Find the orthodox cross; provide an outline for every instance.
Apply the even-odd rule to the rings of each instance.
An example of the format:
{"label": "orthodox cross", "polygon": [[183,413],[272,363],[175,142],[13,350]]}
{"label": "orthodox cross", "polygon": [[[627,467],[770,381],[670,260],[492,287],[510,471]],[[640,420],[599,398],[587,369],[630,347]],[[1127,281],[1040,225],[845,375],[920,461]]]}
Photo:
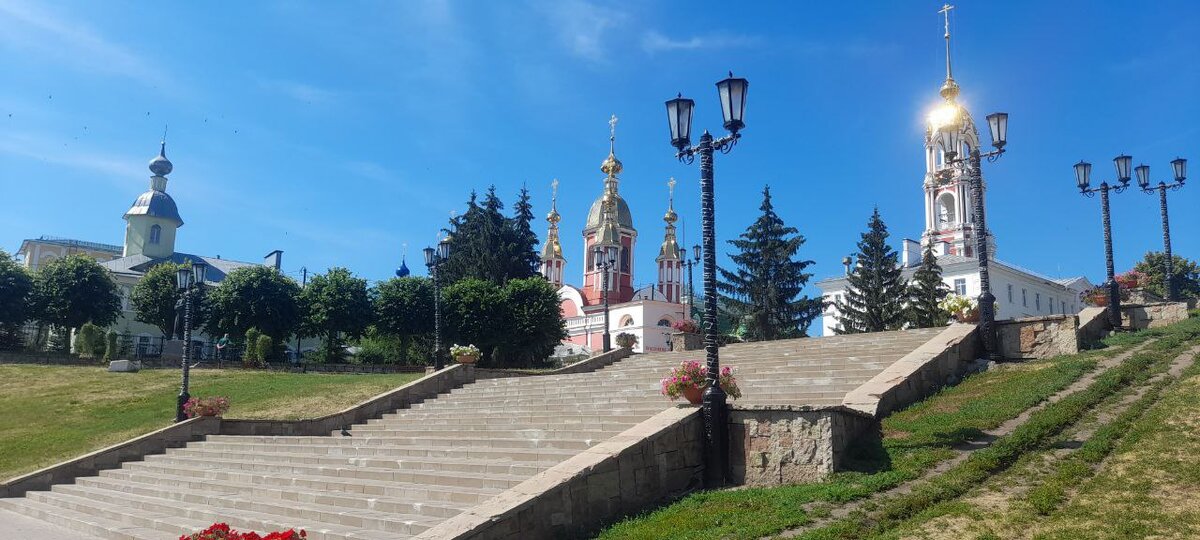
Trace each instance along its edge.
{"label": "orthodox cross", "polygon": [[676,184],[676,180],[671,176],[668,183],[669,191],[669,204],[673,209],[673,194]]}
{"label": "orthodox cross", "polygon": [[951,37],[949,27],[949,12],[956,7],[947,3],[938,12],[944,15],[944,36],[946,43],[946,58],[947,78],[952,79],[951,69],[950,40]]}
{"label": "orthodox cross", "polygon": [[618,121],[618,118],[615,114],[611,116],[609,121],[610,129],[610,141],[615,140],[615,128]]}
{"label": "orthodox cross", "polygon": [[554,178],[551,184],[552,190],[552,206],[556,203],[557,193],[557,189],[559,182],[557,178]]}

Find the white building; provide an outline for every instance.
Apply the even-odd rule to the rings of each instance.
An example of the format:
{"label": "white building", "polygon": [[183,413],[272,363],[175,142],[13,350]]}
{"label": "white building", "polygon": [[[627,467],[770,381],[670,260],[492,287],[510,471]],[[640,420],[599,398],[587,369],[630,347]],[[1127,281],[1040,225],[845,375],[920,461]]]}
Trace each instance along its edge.
{"label": "white building", "polygon": [[[980,144],[980,137],[970,113],[955,101],[960,89],[952,76],[949,52],[949,30],[947,24],[947,76],[939,94],[946,101],[929,116],[924,142],[926,170],[923,182],[925,229],[920,242],[905,239],[901,250],[904,280],[910,279],[920,263],[924,245],[931,247],[943,271],[943,280],[955,294],[976,297],[981,293],[978,264],[975,251],[977,235],[972,223],[974,203],[969,186],[969,177],[963,163],[947,163],[942,132],[938,128],[956,119],[962,123],[960,156],[967,155]],[[1050,278],[995,259],[996,248],[994,236],[988,230],[989,271],[992,293],[996,296],[996,319],[1009,319],[1042,315],[1077,313],[1081,307],[1080,295],[1092,286],[1084,277]],[[843,299],[848,283],[844,276],[816,282],[827,304],[822,323],[823,335],[832,335],[840,317],[834,302]]]}

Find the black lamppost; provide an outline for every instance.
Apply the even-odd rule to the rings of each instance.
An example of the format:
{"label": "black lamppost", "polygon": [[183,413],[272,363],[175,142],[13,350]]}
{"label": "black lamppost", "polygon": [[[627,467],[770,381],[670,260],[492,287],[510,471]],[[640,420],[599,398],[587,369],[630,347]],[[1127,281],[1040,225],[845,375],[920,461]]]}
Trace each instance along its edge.
{"label": "black lamppost", "polygon": [[716,327],[716,290],[715,223],[713,187],[713,162],[714,150],[729,153],[741,137],[739,131],[743,128],[748,80],[734,77],[730,71],[729,77],[716,84],[721,103],[724,125],[729,135],[716,139],[705,129],[697,146],[691,146],[690,139],[694,101],[679,95],[666,103],[672,145],[677,149],[676,158],[689,165],[699,154],[702,204],[702,243],[703,247],[704,337],[707,373],[707,387],[703,393],[702,412],[705,423],[706,465],[705,482],[708,487],[718,487],[725,484],[728,476],[727,396],[719,384],[720,368]]}
{"label": "black lamppost", "polygon": [[603,331],[602,340],[603,352],[609,352],[611,348],[611,343],[609,317],[609,274],[616,266],[616,246],[595,245],[593,249],[596,268],[601,271],[601,279],[603,314]]}
{"label": "black lamppost", "polygon": [[[980,313],[979,328],[986,357],[994,360],[999,358],[999,349],[996,342],[995,325],[995,297],[991,291],[989,269],[988,231],[984,212],[981,162],[984,157],[990,162],[996,161],[1005,152],[1008,118],[1008,113],[998,112],[986,116],[994,150],[982,154],[977,145],[970,145],[967,157],[958,157],[962,146],[963,125],[956,121],[942,127],[945,160],[948,165],[966,163],[973,205],[972,212],[972,226],[975,232],[975,250],[978,262],[981,291],[978,301]],[[943,172],[948,173],[953,170],[948,166]]]}
{"label": "black lamppost", "polygon": [[192,357],[192,350],[191,333],[192,325],[191,318],[193,297],[204,287],[206,272],[206,264],[202,262],[193,262],[190,268],[180,268],[177,272],[177,288],[183,297],[184,303],[183,333],[184,349],[181,362],[182,378],[180,390],[177,401],[176,422],[187,420],[187,415],[184,410],[185,405],[190,398],[189,387],[190,366]]}
{"label": "black lamppost", "polygon": [[1105,247],[1106,267],[1106,280],[1105,286],[1108,292],[1108,300],[1107,313],[1110,325],[1115,329],[1119,329],[1121,325],[1120,302],[1119,289],[1115,278],[1110,220],[1109,191],[1120,193],[1129,187],[1130,175],[1131,157],[1127,155],[1122,155],[1113,159],[1117,174],[1117,185],[1110,186],[1107,182],[1102,182],[1098,188],[1089,188],[1092,164],[1082,161],[1074,165],[1074,169],[1078,186],[1082,194],[1090,198],[1098,191],[1101,195],[1103,231]]}
{"label": "black lamppost", "polygon": [[688,286],[687,292],[688,300],[688,304],[686,318],[691,319],[694,306],[693,269],[694,265],[700,261],[701,257],[701,246],[697,244],[693,246],[693,250],[694,258],[688,259],[684,248],[679,248],[679,257],[683,266],[687,268]]}
{"label": "black lamppost", "polygon": [[437,250],[429,246],[423,250],[427,267],[433,280],[434,288],[435,320],[435,345],[434,354],[435,370],[439,371],[445,367],[442,343],[442,316],[440,290],[439,267],[448,260],[450,249],[449,239],[442,239],[438,244]]}
{"label": "black lamppost", "polygon": [[1158,190],[1160,201],[1160,210],[1162,222],[1165,262],[1165,270],[1164,287],[1166,292],[1167,300],[1175,301],[1179,298],[1174,277],[1167,205],[1167,189],[1178,189],[1182,187],[1186,178],[1186,158],[1177,158],[1171,162],[1175,181],[1169,184],[1160,181],[1156,187],[1150,187],[1149,166],[1142,164],[1135,168],[1138,184],[1142,191],[1148,194]]}

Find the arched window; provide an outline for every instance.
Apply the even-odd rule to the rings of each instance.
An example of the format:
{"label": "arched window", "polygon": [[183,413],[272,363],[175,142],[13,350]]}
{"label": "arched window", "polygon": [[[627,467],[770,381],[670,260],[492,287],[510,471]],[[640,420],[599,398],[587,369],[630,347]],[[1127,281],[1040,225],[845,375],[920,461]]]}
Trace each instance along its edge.
{"label": "arched window", "polygon": [[619,326],[623,327],[634,326],[634,319],[629,315],[625,315],[621,320]]}
{"label": "arched window", "polygon": [[945,228],[955,223],[955,203],[954,198],[950,193],[945,193],[938,197],[937,209],[938,223],[940,228]]}
{"label": "arched window", "polygon": [[667,318],[663,318],[658,321],[657,326],[662,327],[667,327],[671,326],[672,322],[668,319]]}
{"label": "arched window", "polygon": [[161,235],[161,226],[156,224],[150,228],[149,243],[152,244],[159,244]]}

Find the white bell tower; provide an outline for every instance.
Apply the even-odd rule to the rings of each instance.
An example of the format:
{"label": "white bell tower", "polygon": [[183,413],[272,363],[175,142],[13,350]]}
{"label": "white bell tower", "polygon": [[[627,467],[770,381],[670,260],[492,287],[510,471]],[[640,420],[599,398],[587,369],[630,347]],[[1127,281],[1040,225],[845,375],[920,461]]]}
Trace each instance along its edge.
{"label": "white bell tower", "polygon": [[[966,161],[947,164],[945,147],[947,138],[941,130],[944,125],[958,124],[960,131],[961,148],[957,149],[957,158],[966,157],[979,143],[979,135],[970,113],[956,101],[960,89],[952,76],[950,48],[949,13],[953,6],[946,4],[941,11],[945,16],[946,79],[939,93],[945,101],[929,114],[925,135],[925,149],[926,171],[924,179],[925,230],[922,236],[922,247],[932,245],[934,253],[939,256],[949,254],[974,257],[975,231],[973,225],[973,204]],[[989,249],[994,256],[995,250],[993,240],[989,238]],[[986,181],[982,191],[986,194]]]}

